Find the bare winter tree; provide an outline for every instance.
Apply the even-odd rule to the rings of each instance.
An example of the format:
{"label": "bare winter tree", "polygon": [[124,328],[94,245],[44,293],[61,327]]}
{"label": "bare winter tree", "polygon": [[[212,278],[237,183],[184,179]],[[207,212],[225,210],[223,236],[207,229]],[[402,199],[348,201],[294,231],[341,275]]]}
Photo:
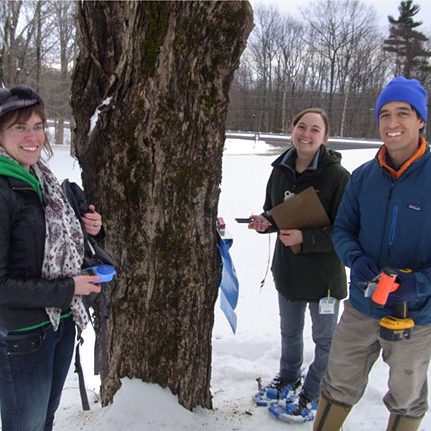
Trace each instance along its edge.
{"label": "bare winter tree", "polygon": [[10,86],[20,83],[30,84],[39,90],[41,81],[42,58],[40,49],[42,45],[42,38],[41,29],[43,25],[44,17],[42,11],[42,6],[44,2],[42,0],[26,1],[19,0],[19,1],[8,0],[1,3],[0,16],[4,14],[4,19],[0,19],[0,23],[4,37],[0,52],[0,73],[2,81],[5,85]]}
{"label": "bare winter tree", "polygon": [[76,2],[54,1],[52,7],[54,12],[53,17],[53,26],[59,42],[60,76],[56,87],[53,92],[55,96],[51,99],[56,116],[55,121],[55,143],[59,144],[63,144],[64,138],[64,123],[69,117],[70,79],[70,73],[71,65],[75,51],[75,22],[74,18]]}
{"label": "bare winter tree", "polygon": [[36,91],[40,91],[42,75],[42,53],[41,55],[42,47],[42,29],[43,25],[42,14],[42,2],[38,1],[36,5],[35,12],[35,25],[36,29],[35,40],[35,87]]}
{"label": "bare winter tree", "polygon": [[252,26],[252,13],[249,3],[241,1],[189,2],[119,2],[80,2],[78,13],[80,52],[73,78],[72,103],[75,121],[75,141],[78,157],[83,169],[83,182],[88,194],[103,214],[108,233],[105,245],[117,258],[119,276],[110,294],[111,312],[109,323],[109,372],[102,375],[102,400],[104,404],[111,402],[122,377],[135,377],[169,387],[183,405],[190,409],[197,405],[211,407],[210,381],[213,311],[220,279],[220,260],[217,252],[215,224],[217,213],[226,114],[230,84]]}
{"label": "bare winter tree", "polygon": [[63,143],[63,123],[70,118],[71,113],[70,104],[70,86],[71,64],[75,54],[74,43],[75,24],[73,15],[76,2],[65,2],[41,0],[6,0],[0,3],[0,82],[9,87],[19,84],[25,84],[31,86],[41,93],[45,101],[49,118],[57,120],[56,124],[55,143]]}
{"label": "bare winter tree", "polygon": [[289,17],[282,19],[282,24],[277,35],[277,45],[278,47],[276,55],[277,60],[276,75],[276,80],[278,92],[281,100],[279,112],[281,117],[281,127],[282,131],[288,131],[291,121],[296,113],[295,99],[297,87],[301,87],[300,82],[300,75],[303,71],[304,59],[304,45],[302,39],[304,28],[301,23]]}
{"label": "bare winter tree", "polygon": [[[353,52],[365,35],[370,32],[375,22],[375,17],[369,8],[355,0],[326,0],[309,3],[313,6],[303,10],[303,17],[313,30],[313,37],[307,40],[307,44],[322,57],[326,60],[328,67],[328,74],[326,91],[328,95],[328,114],[332,117],[334,106],[334,94],[338,91],[345,94],[346,84],[349,78],[348,73]],[[343,111],[338,105],[337,110]]]}
{"label": "bare winter tree", "polygon": [[22,5],[22,0],[14,1],[8,0],[3,2],[1,7],[2,15],[2,43],[0,57],[1,80],[9,85],[16,83],[18,68],[17,29],[18,21]]}
{"label": "bare winter tree", "polygon": [[8,15],[8,11],[5,2],[1,2],[0,5],[0,82],[4,82],[4,56],[6,48],[6,24]]}
{"label": "bare winter tree", "polygon": [[[347,111],[351,111],[350,106],[353,101],[353,97],[359,93],[354,92],[360,79],[364,85],[364,77],[371,80],[374,73],[365,77],[361,68],[365,67],[369,71],[372,66],[379,63],[376,58],[381,50],[382,37],[376,29],[377,25],[375,14],[372,9],[354,0],[345,10],[346,17],[344,29],[346,33],[346,43],[337,58],[337,84],[339,95],[338,117],[340,122],[337,131],[339,136],[344,136],[347,122]],[[363,64],[363,58],[367,58],[367,62],[368,66]]]}
{"label": "bare winter tree", "polygon": [[276,53],[277,37],[281,27],[282,20],[276,8],[260,6],[256,11],[256,28],[250,40],[250,49],[259,83],[259,93],[258,100],[259,110],[257,114],[257,126],[271,129],[274,123],[272,115],[272,105],[271,101],[273,88],[273,63]]}
{"label": "bare winter tree", "polygon": [[232,91],[232,101],[229,108],[228,128],[256,131],[256,125],[260,131],[287,132],[293,115],[300,110],[312,106],[320,106],[331,113],[332,133],[347,136],[375,137],[372,103],[391,71],[391,63],[388,54],[383,51],[383,36],[377,28],[375,10],[359,0],[313,0],[300,8],[304,19],[299,21],[288,15],[284,15],[272,6],[260,6],[255,10],[256,27],[250,37],[248,47],[241,60],[241,66],[236,76],[236,81]]}

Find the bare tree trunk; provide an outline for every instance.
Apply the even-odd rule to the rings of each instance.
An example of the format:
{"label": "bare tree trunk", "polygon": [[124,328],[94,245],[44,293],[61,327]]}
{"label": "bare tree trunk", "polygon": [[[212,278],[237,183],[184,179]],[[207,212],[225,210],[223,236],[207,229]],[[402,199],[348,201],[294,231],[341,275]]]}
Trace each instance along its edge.
{"label": "bare tree trunk", "polygon": [[344,134],[346,115],[347,107],[349,99],[350,91],[350,84],[346,85],[345,90],[343,97],[343,105],[341,115],[340,129],[339,136],[343,138]]}
{"label": "bare tree trunk", "polygon": [[36,3],[35,16],[36,35],[35,46],[35,89],[40,93],[41,85],[42,58],[41,56],[42,40],[42,25],[43,25],[41,17],[41,8],[43,2],[39,1]]}
{"label": "bare tree trunk", "polygon": [[7,2],[9,15],[6,19],[5,28],[5,42],[6,47],[4,61],[4,78],[10,87],[16,83],[17,65],[17,44],[16,37],[18,20],[22,4],[22,0],[14,2],[10,1]]}
{"label": "bare tree trunk", "polygon": [[60,52],[60,81],[56,99],[57,100],[56,113],[57,116],[55,130],[55,142],[58,144],[64,144],[64,133],[65,121],[71,117],[68,117],[68,96],[67,98],[69,79],[69,64],[72,58],[74,33],[74,17],[75,5],[71,2],[54,2],[54,22],[58,33]]}
{"label": "bare tree trunk", "polygon": [[60,117],[56,122],[55,129],[55,143],[58,145],[63,145],[64,143],[64,118]]}
{"label": "bare tree trunk", "polygon": [[220,260],[217,252],[215,225],[221,177],[221,166],[229,88],[252,25],[252,12],[248,2],[149,2],[80,2],[78,12],[80,53],[73,78],[72,101],[75,123],[75,143],[79,160],[83,169],[83,182],[90,199],[102,211],[108,232],[105,245],[116,256],[119,276],[110,293],[111,311],[109,322],[109,372],[102,376],[102,401],[104,405],[112,401],[123,377],[134,377],[169,387],[184,407],[191,409],[198,405],[210,408],[211,338],[220,274]]}

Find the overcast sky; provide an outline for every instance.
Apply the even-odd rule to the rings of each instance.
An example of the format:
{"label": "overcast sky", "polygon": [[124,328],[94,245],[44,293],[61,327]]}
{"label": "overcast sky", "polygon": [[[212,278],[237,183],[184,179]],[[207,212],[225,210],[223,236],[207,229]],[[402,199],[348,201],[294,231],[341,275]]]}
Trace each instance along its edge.
{"label": "overcast sky", "polygon": [[[391,15],[398,19],[399,14],[398,10],[401,0],[360,0],[364,3],[372,6],[375,8],[379,22],[384,29],[388,24],[387,16]],[[249,0],[253,7],[253,8],[260,4],[268,5],[272,4],[278,8],[281,11],[300,17],[298,6],[305,7],[310,3],[306,0]],[[422,26],[418,28],[419,30],[429,34],[431,33],[431,0],[417,0],[413,2],[419,6],[420,6],[420,11],[415,17],[415,19],[423,22]]]}

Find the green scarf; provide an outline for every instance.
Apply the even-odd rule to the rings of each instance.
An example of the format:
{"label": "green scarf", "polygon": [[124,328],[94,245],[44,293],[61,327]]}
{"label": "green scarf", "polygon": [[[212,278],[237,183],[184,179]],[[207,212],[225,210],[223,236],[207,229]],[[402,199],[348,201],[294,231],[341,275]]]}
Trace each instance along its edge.
{"label": "green scarf", "polygon": [[17,162],[3,155],[0,155],[0,175],[8,176],[19,179],[29,184],[35,191],[38,195],[42,203],[43,199],[41,185],[38,178],[34,175],[29,172]]}

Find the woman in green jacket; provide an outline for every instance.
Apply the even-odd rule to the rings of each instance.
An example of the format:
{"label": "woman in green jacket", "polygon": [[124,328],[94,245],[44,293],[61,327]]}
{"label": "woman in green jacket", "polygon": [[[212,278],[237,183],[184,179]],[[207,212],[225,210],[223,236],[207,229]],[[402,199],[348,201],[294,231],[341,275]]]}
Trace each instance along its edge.
{"label": "woman in green jacket", "polygon": [[[83,331],[88,321],[87,312],[81,298],[94,292],[100,293],[99,276],[80,275],[84,254],[83,231],[55,176],[41,158],[42,151],[51,152],[46,132],[46,116],[43,101],[38,93],[29,87],[20,85],[10,89],[0,88],[0,405],[2,430],[49,431],[53,428],[54,414],[58,407],[74,349],[75,323]],[[81,218],[85,231],[90,235],[97,235],[101,229],[102,217],[93,207]]]}
{"label": "woman in green jacket", "polygon": [[[334,251],[330,236],[331,228],[295,229],[279,229],[271,215],[271,209],[311,186],[316,192],[332,224],[350,174],[340,165],[341,154],[326,148],[329,131],[329,122],[326,114],[321,108],[310,108],[301,112],[294,118],[292,126],[292,146],[275,160],[267,186],[264,213],[251,216],[250,228],[262,233],[278,232],[272,267],[276,287],[278,292],[281,335],[281,355],[279,372],[273,380],[255,395],[254,399],[258,405],[268,406],[272,415],[289,422],[301,422],[313,420],[320,391],[320,382],[326,369],[331,342],[338,318],[339,301],[347,295],[345,269]],[[301,380],[301,370],[303,362],[303,333],[305,313],[308,304],[312,321],[312,335],[315,346],[315,356],[306,373],[305,378]],[[328,295],[336,300],[323,314],[319,302],[327,301]]]}

